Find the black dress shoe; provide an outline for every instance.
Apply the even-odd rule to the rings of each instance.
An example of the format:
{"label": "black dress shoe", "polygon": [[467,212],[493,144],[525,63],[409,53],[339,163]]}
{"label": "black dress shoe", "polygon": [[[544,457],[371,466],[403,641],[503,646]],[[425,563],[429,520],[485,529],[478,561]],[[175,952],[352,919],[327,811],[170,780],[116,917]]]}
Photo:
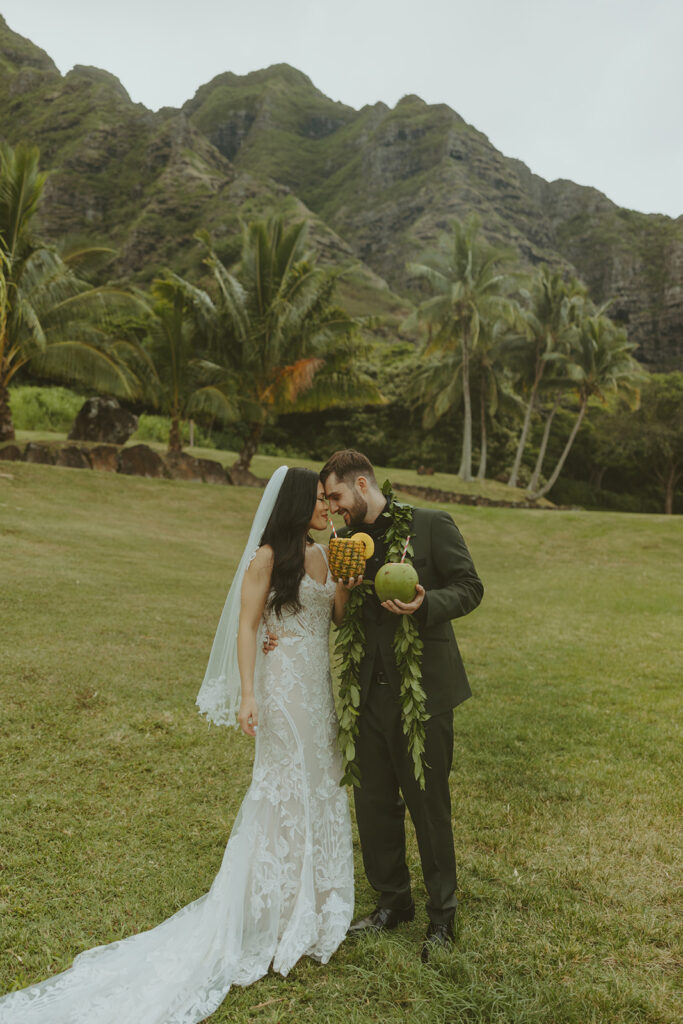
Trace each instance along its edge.
{"label": "black dress shoe", "polygon": [[352,923],[347,932],[350,936],[364,933],[385,931],[394,929],[400,923],[412,921],[415,915],[415,906],[412,902],[408,907],[401,909],[378,907],[371,914]]}
{"label": "black dress shoe", "polygon": [[452,920],[444,923],[430,923],[426,935],[422,948],[421,956],[422,962],[427,962],[432,951],[436,949],[446,949],[453,945],[454,941],[453,924]]}

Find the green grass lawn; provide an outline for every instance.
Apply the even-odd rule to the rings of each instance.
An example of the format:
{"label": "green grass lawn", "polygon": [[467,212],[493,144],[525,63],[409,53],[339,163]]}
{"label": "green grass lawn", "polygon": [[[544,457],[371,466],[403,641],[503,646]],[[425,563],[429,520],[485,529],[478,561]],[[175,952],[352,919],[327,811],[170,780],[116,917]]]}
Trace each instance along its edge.
{"label": "green grass lawn", "polygon": [[[455,712],[454,826],[462,897],[456,950],[422,967],[417,956],[427,920],[414,836],[409,847],[419,911],[415,922],[384,937],[344,944],[326,968],[302,961],[286,980],[272,975],[248,989],[232,989],[215,1022],[497,1022],[501,1024],[599,1024],[676,1021],[676,857],[678,740],[674,726],[682,664],[680,555],[683,537],[680,517],[451,507],[487,588],[482,606],[456,626],[475,696]],[[260,491],[161,481],[5,462],[0,465],[0,784],[3,824],[0,842],[0,990],[27,984],[68,966],[78,951],[154,925],[209,888],[250,777],[252,747],[246,736],[208,726],[193,706],[223,602]],[[375,905],[357,856],[357,911]],[[256,460],[258,474],[280,460]]]}

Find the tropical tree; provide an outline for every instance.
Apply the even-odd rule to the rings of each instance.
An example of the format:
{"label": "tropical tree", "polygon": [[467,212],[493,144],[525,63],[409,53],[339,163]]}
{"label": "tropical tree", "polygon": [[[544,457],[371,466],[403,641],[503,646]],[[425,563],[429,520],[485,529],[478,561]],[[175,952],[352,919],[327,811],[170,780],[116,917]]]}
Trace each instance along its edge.
{"label": "tropical tree", "polygon": [[[498,320],[492,325],[482,323],[477,346],[472,353],[470,368],[471,376],[471,390],[475,398],[473,405],[478,405],[479,441],[479,460],[476,479],[486,479],[489,423],[494,420],[501,406],[511,410],[516,409],[518,403],[507,368],[501,343],[505,330],[504,320]],[[409,394],[422,409],[422,427],[427,432],[431,432],[441,418],[462,405],[462,361],[460,348],[423,359],[413,376]]]}
{"label": "tropical tree", "polygon": [[382,402],[382,398],[372,379],[358,369],[358,357],[364,349],[354,321],[332,301],[337,276],[317,266],[307,243],[307,226],[305,221],[286,226],[282,217],[277,216],[265,221],[253,221],[244,227],[240,264],[232,274],[216,255],[206,234],[199,235],[207,247],[206,265],[211,271],[217,295],[210,353],[217,364],[229,368],[234,378],[239,380],[238,404],[242,421],[248,432],[234,469],[248,471],[265,425],[285,413]]}
{"label": "tropical tree", "polygon": [[17,373],[29,363],[32,372],[51,379],[80,382],[95,389],[124,396],[133,394],[135,383],[128,369],[117,358],[109,326],[111,311],[134,302],[130,295],[110,288],[95,288],[81,278],[82,268],[103,250],[81,250],[68,253],[46,246],[33,236],[31,227],[43,189],[46,175],[39,173],[38,149],[19,146],[14,150],[4,143],[0,145],[0,441],[14,439],[14,430],[9,401],[9,385]]}
{"label": "tropical tree", "polygon": [[644,378],[639,408],[635,412],[622,406],[601,424],[597,440],[597,448],[601,462],[600,475],[607,469],[615,469],[628,480],[637,480],[639,486],[654,484],[661,491],[664,514],[673,514],[675,500],[683,481],[683,373],[674,371],[666,374],[651,374]]}
{"label": "tropical tree", "polygon": [[486,479],[488,444],[488,426],[489,420],[493,421],[501,408],[511,411],[518,409],[519,400],[514,391],[507,361],[505,345],[507,333],[507,325],[505,319],[499,319],[491,327],[481,331],[478,344],[473,354],[473,376],[475,387],[479,397],[479,426],[480,446],[477,480]]}
{"label": "tropical tree", "polygon": [[4,252],[0,251],[0,441],[14,439],[14,431],[5,376],[3,372],[5,360],[5,351],[8,347],[7,334],[7,325],[9,314],[8,262]]}
{"label": "tropical tree", "polygon": [[642,379],[642,371],[632,354],[635,344],[628,341],[626,332],[616,326],[604,313],[584,318],[574,336],[570,357],[562,355],[566,365],[566,372],[578,400],[578,410],[574,424],[554,469],[546,483],[532,494],[533,498],[543,497],[551,490],[560,474],[588,408],[589,400],[597,399],[605,405],[608,391],[628,397],[634,408],[639,402],[639,384]]}
{"label": "tropical tree", "polygon": [[144,324],[146,335],[140,344],[132,343],[125,360],[140,383],[142,398],[170,417],[169,452],[182,451],[181,423],[191,417],[204,414],[223,422],[234,421],[240,415],[236,395],[240,386],[230,367],[221,366],[206,356],[211,343],[211,333],[215,329],[216,307],[208,294],[177,275],[169,272],[155,280],[151,287],[152,301],[147,307]]}
{"label": "tropical tree", "polygon": [[567,334],[565,343],[559,351],[546,353],[545,360],[547,366],[539,389],[537,407],[543,422],[543,429],[536,461],[527,488],[528,492],[533,495],[538,487],[556,414],[562,407],[562,402],[568,395],[573,396],[573,385],[567,371],[571,363],[571,335]]}
{"label": "tropical tree", "polygon": [[424,349],[419,365],[414,374],[409,391],[410,396],[415,399],[417,405],[422,407],[422,428],[429,433],[443,416],[455,409],[459,409],[462,403],[462,360],[459,350],[450,349],[438,355],[430,352],[428,344]]}
{"label": "tropical tree", "polygon": [[[512,332],[506,344],[506,354],[516,373],[517,387],[525,399],[525,412],[514,461],[508,482],[509,486],[516,487],[523,456],[527,445],[532,416],[536,409],[540,389],[551,358],[568,350],[574,329],[586,302],[587,294],[585,287],[575,279],[567,281],[560,274],[543,265],[538,271],[529,290],[521,291],[526,303],[518,307]],[[546,444],[552,422],[559,405],[559,392],[556,388],[550,408],[546,415],[544,435]]]}
{"label": "tropical tree", "polygon": [[648,383],[644,415],[639,420],[643,428],[643,442],[646,449],[648,467],[660,485],[664,495],[664,510],[666,514],[673,514],[674,495],[683,477],[683,373],[672,372],[668,374],[654,375]]}
{"label": "tropical tree", "polygon": [[436,418],[461,399],[463,410],[463,438],[458,475],[465,480],[472,480],[472,430],[471,361],[484,330],[492,331],[493,325],[509,305],[508,295],[512,286],[512,279],[505,270],[510,258],[508,253],[485,242],[480,236],[480,220],[474,214],[463,223],[452,221],[452,235],[442,237],[438,251],[424,254],[420,262],[408,264],[408,271],[429,283],[433,296],[423,302],[407,323],[422,323],[428,326],[428,339],[423,351],[427,358],[438,354],[443,368],[440,381],[437,374],[426,373],[422,382],[428,386],[422,397],[434,403]]}

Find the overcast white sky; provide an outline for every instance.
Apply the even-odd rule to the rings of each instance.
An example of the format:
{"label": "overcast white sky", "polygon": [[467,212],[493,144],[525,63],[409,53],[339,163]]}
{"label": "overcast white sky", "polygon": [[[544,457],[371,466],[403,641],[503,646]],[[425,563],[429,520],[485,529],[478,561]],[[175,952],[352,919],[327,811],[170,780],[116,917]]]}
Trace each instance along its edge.
{"label": "overcast white sky", "polygon": [[683,0],[106,0],[0,0],[0,9],[10,27],[45,49],[63,73],[77,63],[99,66],[118,76],[133,98],[156,110],[161,105],[180,106],[202,84],[226,69],[241,74],[282,61],[303,70],[326,95],[357,108],[381,99],[392,107],[403,94],[416,93],[429,103],[446,102],[483,133],[506,155],[518,157],[546,179],[565,178],[598,188],[620,205],[647,212],[683,215]]}

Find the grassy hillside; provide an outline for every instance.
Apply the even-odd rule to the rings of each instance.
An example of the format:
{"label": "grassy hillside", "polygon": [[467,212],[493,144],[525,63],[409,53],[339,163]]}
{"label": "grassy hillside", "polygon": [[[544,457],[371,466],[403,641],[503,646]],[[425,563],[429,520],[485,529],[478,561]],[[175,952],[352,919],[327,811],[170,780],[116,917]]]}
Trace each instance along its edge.
{"label": "grassy hillside", "polygon": [[[409,850],[419,908],[416,921],[385,938],[346,943],[326,968],[301,962],[286,981],[273,976],[246,990],[234,989],[213,1021],[422,1022],[498,1022],[502,1024],[666,1024],[675,1020],[674,831],[680,819],[671,782],[678,750],[673,722],[681,673],[679,634],[681,524],[669,517],[460,508],[454,511],[487,588],[483,606],[456,626],[476,697],[456,712],[456,767],[451,781],[462,900],[456,951],[424,968],[417,959],[426,920],[413,833]],[[0,860],[0,905],[3,915],[0,989],[28,983],[67,966],[78,951],[150,927],[204,892],[211,883],[250,775],[251,744],[244,736],[207,726],[193,708],[218,616],[260,492],[120,477],[24,464],[0,465],[3,670],[0,674],[0,791],[5,795]],[[357,910],[374,906],[357,856]]]}

